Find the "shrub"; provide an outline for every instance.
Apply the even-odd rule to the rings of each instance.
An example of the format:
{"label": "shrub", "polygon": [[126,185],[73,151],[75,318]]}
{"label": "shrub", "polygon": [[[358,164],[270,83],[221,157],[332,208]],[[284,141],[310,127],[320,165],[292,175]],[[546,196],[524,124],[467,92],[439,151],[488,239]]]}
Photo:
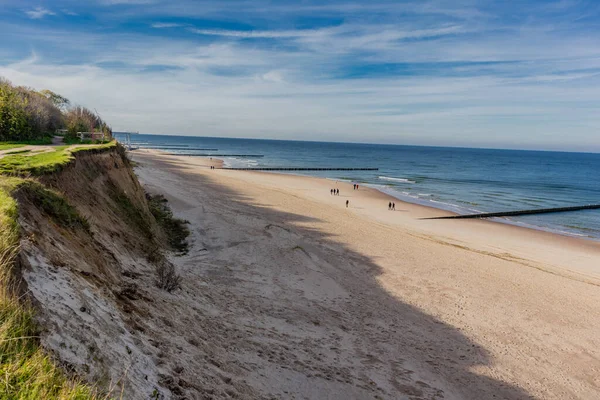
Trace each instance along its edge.
{"label": "shrub", "polygon": [[191,234],[188,228],[189,221],[179,219],[174,217],[172,212],[167,203],[167,199],[162,195],[152,195],[146,194],[150,211],[167,236],[169,246],[175,251],[181,254],[187,254],[189,245],[186,238]]}
{"label": "shrub", "polygon": [[99,132],[104,134],[104,139],[112,140],[112,129],[95,113],[84,107],[76,106],[66,111],[65,118],[66,128],[68,132],[65,136],[65,141],[77,139],[77,132]]}
{"label": "shrub", "polygon": [[157,286],[162,289],[168,292],[175,290],[180,287],[181,278],[177,272],[174,265],[165,259],[163,262],[158,263],[156,268],[157,278]]}

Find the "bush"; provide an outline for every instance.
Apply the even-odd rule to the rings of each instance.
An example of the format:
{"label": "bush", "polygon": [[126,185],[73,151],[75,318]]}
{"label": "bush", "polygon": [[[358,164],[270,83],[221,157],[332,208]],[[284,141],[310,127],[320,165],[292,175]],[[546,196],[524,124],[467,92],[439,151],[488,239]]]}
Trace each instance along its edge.
{"label": "bush", "polygon": [[65,112],[65,121],[67,132],[65,136],[65,143],[69,140],[74,140],[78,138],[77,135],[78,132],[98,132],[104,134],[104,139],[108,140],[112,139],[112,129],[96,114],[84,107],[76,106]]}
{"label": "bush", "polygon": [[167,199],[162,195],[152,195],[146,194],[150,211],[167,236],[169,246],[175,251],[181,254],[187,254],[189,245],[186,238],[190,235],[190,231],[186,225],[190,223],[188,221],[180,219],[174,217],[172,212],[167,203]]}
{"label": "bush", "polygon": [[157,264],[156,270],[157,276],[157,286],[162,289],[168,292],[175,290],[180,287],[181,277],[177,273],[174,265],[166,260],[165,260]]}

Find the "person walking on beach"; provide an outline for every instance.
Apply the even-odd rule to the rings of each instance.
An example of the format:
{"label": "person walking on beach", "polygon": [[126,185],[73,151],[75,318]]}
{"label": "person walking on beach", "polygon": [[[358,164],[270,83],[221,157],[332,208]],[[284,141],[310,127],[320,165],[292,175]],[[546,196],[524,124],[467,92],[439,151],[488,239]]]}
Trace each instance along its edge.
{"label": "person walking on beach", "polygon": [[395,211],[395,202],[393,202],[392,205],[392,210]]}
{"label": "person walking on beach", "polygon": [[391,210],[392,207],[392,203],[390,201],[388,204],[388,210]]}
{"label": "person walking on beach", "polygon": [[346,200],[346,208],[348,208],[349,204],[349,200]]}

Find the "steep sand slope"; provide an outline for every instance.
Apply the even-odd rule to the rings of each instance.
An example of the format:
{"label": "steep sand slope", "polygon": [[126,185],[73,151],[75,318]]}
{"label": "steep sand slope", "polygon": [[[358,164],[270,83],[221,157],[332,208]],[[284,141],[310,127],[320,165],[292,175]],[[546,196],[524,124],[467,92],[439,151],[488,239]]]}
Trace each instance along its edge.
{"label": "steep sand slope", "polygon": [[[424,209],[401,204],[399,212],[389,217],[369,214],[373,199],[351,197],[351,209],[344,208],[345,198],[315,195],[334,183],[307,178],[215,170],[199,167],[202,161],[192,158],[160,156],[139,152],[134,157],[140,163],[139,178],[152,189],[166,193],[176,210],[192,222],[194,245],[190,255],[177,261],[185,273],[185,288],[201,305],[191,317],[173,328],[193,335],[195,321],[205,321],[209,312],[226,330],[197,331],[197,340],[209,346],[213,369],[235,373],[234,382],[242,381],[259,391],[283,398],[502,398],[587,399],[599,396],[600,294],[593,265],[600,259],[597,245],[491,223],[461,224],[438,230],[429,222],[417,230],[414,217],[426,214]],[[342,195],[355,196],[351,187],[342,186]],[[198,353],[181,355],[191,363]],[[192,369],[188,379],[201,372]]]}

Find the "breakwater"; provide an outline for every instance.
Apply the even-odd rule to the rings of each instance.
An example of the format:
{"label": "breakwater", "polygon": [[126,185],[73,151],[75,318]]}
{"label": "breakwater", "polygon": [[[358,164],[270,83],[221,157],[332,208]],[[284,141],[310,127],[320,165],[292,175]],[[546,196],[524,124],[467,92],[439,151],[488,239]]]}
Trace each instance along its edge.
{"label": "breakwater", "polygon": [[563,207],[527,210],[519,210],[502,212],[484,213],[461,215],[426,218],[421,219],[474,219],[500,217],[515,216],[541,214],[565,212],[570,212],[584,210],[600,209],[600,204],[590,204],[590,205]]}
{"label": "breakwater", "polygon": [[308,168],[300,167],[296,168],[292,167],[258,167],[254,168],[244,167],[240,168],[230,167],[219,168],[221,169],[234,170],[266,171],[378,171],[378,168],[327,168],[329,167],[321,168]]}

